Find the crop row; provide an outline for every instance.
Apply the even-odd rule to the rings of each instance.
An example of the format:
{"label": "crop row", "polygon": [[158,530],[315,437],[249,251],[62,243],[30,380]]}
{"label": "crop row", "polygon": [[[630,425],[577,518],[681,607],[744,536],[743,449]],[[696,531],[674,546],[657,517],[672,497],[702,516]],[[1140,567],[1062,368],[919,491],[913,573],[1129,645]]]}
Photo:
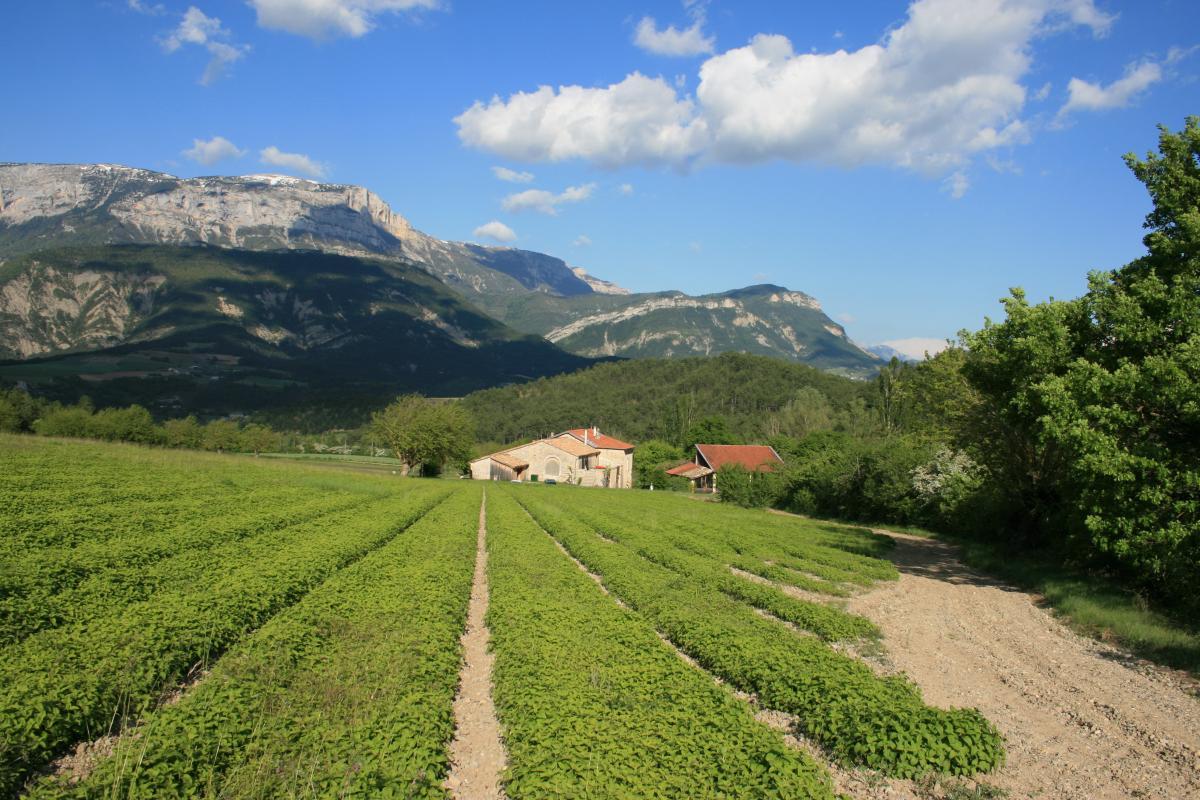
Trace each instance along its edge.
{"label": "crop row", "polygon": [[[545,491],[524,491],[516,496],[538,522],[591,570],[599,574],[609,589],[652,622],[672,642],[706,668],[740,690],[755,694],[763,705],[794,715],[804,734],[823,745],[832,756],[845,763],[870,767],[896,776],[911,777],[932,771],[954,774],[987,772],[1003,762],[1002,740],[994,727],[974,709],[941,710],[924,705],[917,688],[900,677],[879,678],[866,666],[832,650],[816,637],[799,636],[775,621],[764,618],[717,587],[644,558],[629,544],[601,540],[592,526],[580,520],[576,500],[582,492],[570,492],[570,508],[560,507],[557,497]],[[634,526],[622,526],[620,533],[629,538]]]}
{"label": "crop row", "polygon": [[275,505],[275,498],[255,504],[252,498],[237,498],[241,502],[224,504],[227,514],[208,519],[192,520],[141,536],[126,536],[115,541],[91,542],[69,549],[58,548],[35,552],[13,562],[11,574],[0,577],[0,646],[10,645],[44,629],[87,620],[171,586],[183,586],[216,569],[244,546],[243,541],[280,532],[324,516],[356,513],[354,509],[375,496],[350,496],[344,497],[306,497],[293,504]]}
{"label": "crop row", "polygon": [[787,748],[781,737],[754,720],[749,708],[715,685],[708,676],[684,663],[657,637],[652,626],[637,614],[621,608],[560,552],[551,540],[506,492],[488,492],[489,573],[492,591],[488,619],[496,655],[494,693],[510,757],[505,787],[509,797],[555,797],[832,798],[827,775],[808,756]]}
{"label": "crop row", "polygon": [[699,554],[711,543],[698,536],[694,527],[684,528],[663,515],[643,516],[640,522],[627,518],[611,509],[602,509],[585,502],[572,502],[572,512],[607,538],[624,543],[644,558],[673,572],[800,627],[826,640],[849,640],[878,637],[878,631],[869,620],[820,603],[811,602],[790,596],[776,587],[753,582],[731,573],[720,554]]}
{"label": "crop row", "polygon": [[99,618],[40,632],[6,649],[0,668],[0,793],[11,791],[27,775],[74,742],[107,732],[110,728],[138,718],[167,688],[177,685],[189,669],[212,658],[347,565],[391,539],[445,497],[445,490],[428,485],[373,504],[350,515],[322,517],[227,553],[211,572],[186,585],[172,586]]}
{"label": "crop row", "polygon": [[389,543],[340,572],[235,646],[176,704],[158,709],[79,785],[46,779],[30,793],[33,798],[93,797],[101,794],[135,798],[335,796],[344,797],[445,797],[442,785],[448,767],[446,744],[453,733],[453,704],[461,650],[458,639],[463,629],[472,576],[480,490],[464,486]]}

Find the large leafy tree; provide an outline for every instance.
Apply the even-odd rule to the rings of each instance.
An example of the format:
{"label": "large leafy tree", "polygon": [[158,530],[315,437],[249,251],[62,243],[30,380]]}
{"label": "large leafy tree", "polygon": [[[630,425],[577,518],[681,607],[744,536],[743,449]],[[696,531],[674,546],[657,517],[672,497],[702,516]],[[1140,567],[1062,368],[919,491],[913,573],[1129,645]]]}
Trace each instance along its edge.
{"label": "large leafy tree", "polygon": [[448,461],[465,463],[470,456],[475,425],[469,413],[458,403],[433,402],[417,394],[400,396],[388,406],[374,415],[372,421],[375,431],[410,469],[418,469],[425,474],[438,474]]}
{"label": "large leafy tree", "polygon": [[1022,530],[1047,538],[1061,531],[1172,600],[1200,610],[1200,394],[1200,118],[1190,117],[1180,133],[1161,128],[1158,154],[1125,157],[1127,164],[1148,190],[1154,205],[1145,222],[1147,254],[1117,271],[1092,273],[1087,294],[1075,301],[1030,305],[1018,290],[1006,302],[1007,320],[964,337],[969,353],[963,372],[984,399],[974,426],[979,453],[1006,484],[1024,523]]}

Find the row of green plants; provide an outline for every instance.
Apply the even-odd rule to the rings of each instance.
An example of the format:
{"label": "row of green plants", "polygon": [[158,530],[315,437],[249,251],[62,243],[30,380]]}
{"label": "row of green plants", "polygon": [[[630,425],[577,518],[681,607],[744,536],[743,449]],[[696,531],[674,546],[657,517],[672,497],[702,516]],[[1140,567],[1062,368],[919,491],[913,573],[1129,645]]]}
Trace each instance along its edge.
{"label": "row of green plants", "polygon": [[665,514],[642,511],[633,515],[619,505],[596,504],[582,498],[574,506],[575,513],[598,533],[611,541],[624,544],[649,561],[697,583],[709,592],[718,591],[830,641],[844,641],[878,637],[878,631],[869,620],[832,607],[789,596],[777,587],[755,583],[730,572],[728,560],[717,550],[698,554],[696,544],[698,530],[690,526],[682,526]]}
{"label": "row of green plants", "polygon": [[43,631],[5,649],[0,666],[0,793],[13,791],[23,779],[73,743],[100,735],[136,719],[195,668],[200,668],[284,608],[290,606],[337,571],[386,543],[443,499],[447,492],[433,483],[377,501],[349,514],[322,517],[285,531],[267,534],[252,547],[241,544],[205,575],[186,584],[166,587],[145,598],[95,618]]}
{"label": "row of green plants", "polygon": [[510,761],[504,783],[509,797],[557,797],[832,798],[828,775],[808,757],[787,747],[780,736],[756,722],[749,709],[699,671],[687,665],[659,640],[652,626],[638,614],[622,609],[556,548],[553,542],[506,492],[488,492],[487,509],[491,594],[488,620],[496,655],[494,693]]}
{"label": "row of green plants", "polygon": [[[12,573],[0,577],[0,646],[15,643],[34,633],[61,625],[82,623],[148,597],[153,594],[201,582],[231,560],[240,558],[247,552],[265,552],[303,533],[305,524],[325,518],[370,512],[370,501],[361,497],[336,498],[307,497],[287,506],[285,498],[265,496],[228,499],[216,507],[224,512],[218,516],[187,521],[140,536],[136,534],[87,546],[27,552],[12,562]],[[136,508],[127,507],[131,514],[137,514]]]}
{"label": "row of green plants", "polygon": [[[817,637],[801,636],[714,587],[650,561],[622,541],[607,541],[578,516],[584,493],[540,490],[520,492],[516,497],[545,530],[551,533],[571,554],[601,576],[607,588],[654,624],[666,637],[705,668],[738,689],[755,695],[764,706],[794,715],[803,733],[823,746],[832,757],[845,764],[864,766],[895,776],[912,777],[931,772],[964,775],[990,771],[1004,762],[1004,747],[998,731],[974,709],[938,709],[924,705],[918,688],[901,677],[877,677],[866,665],[834,651]],[[635,525],[621,528],[627,536]]]}
{"label": "row of green plants", "polygon": [[384,546],[335,575],[232,648],[178,703],[160,708],[145,719],[82,783],[47,778],[33,788],[30,798],[85,798],[103,796],[142,798],[337,796],[346,797],[445,798],[443,784],[448,768],[447,744],[454,732],[453,704],[461,656],[460,636],[464,626],[473,573],[475,538],[481,490],[467,485]]}

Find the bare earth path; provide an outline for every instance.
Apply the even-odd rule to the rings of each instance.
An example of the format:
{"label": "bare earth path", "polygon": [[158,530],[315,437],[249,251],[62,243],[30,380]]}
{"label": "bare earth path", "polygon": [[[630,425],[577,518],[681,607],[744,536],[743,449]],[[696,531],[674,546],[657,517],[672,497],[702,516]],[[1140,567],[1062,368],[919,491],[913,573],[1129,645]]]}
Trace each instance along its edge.
{"label": "bare earth path", "polygon": [[494,656],[489,650],[490,633],[485,622],[489,596],[486,541],[486,496],[480,508],[476,563],[466,629],[463,635],[464,664],[460,678],[459,692],[454,705],[456,732],[450,748],[451,766],[445,785],[457,800],[494,800],[505,797],[500,788],[500,776],[506,764],[506,757],[491,692],[491,679]]}
{"label": "bare earth path", "polygon": [[[1166,671],[1145,668],[1116,649],[1075,634],[1036,604],[1036,598],[973,571],[958,561],[956,549],[946,543],[879,530],[897,540],[893,558],[902,574],[898,583],[885,584],[849,600],[848,610],[868,617],[882,629],[889,662],[919,684],[928,703],[940,706],[976,706],[999,727],[1007,740],[1008,763],[999,773],[982,777],[985,782],[1007,790],[1011,798],[1063,798],[1071,800],[1123,800],[1127,798],[1200,798],[1200,701],[1183,690],[1179,679]],[[888,785],[853,788],[857,797],[910,797],[911,785],[891,781]]]}

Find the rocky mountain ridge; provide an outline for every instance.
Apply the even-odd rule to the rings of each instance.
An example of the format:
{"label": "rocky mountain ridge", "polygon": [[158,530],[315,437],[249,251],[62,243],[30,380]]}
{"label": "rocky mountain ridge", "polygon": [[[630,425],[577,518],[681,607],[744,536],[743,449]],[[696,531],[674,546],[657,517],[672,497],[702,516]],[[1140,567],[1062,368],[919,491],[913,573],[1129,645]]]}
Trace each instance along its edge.
{"label": "rocky mountain ridge", "polygon": [[[742,351],[782,357],[857,376],[868,376],[879,364],[877,357],[854,344],[809,295],[779,287],[754,287],[698,297],[674,291],[635,294],[554,257],[532,251],[441,240],[418,230],[368,188],[275,175],[181,178],[149,170],[104,164],[82,165],[0,163],[0,260],[65,246],[105,247],[128,244],[213,247],[250,251],[312,251],[376,259],[419,268],[492,317],[524,333],[541,336],[575,354],[591,357],[672,357]],[[114,307],[122,302],[147,302],[143,294],[126,294],[119,279],[102,292],[104,304],[81,296],[67,303],[44,293],[35,302],[31,281],[46,280],[27,274],[16,287],[5,287],[0,271],[0,290],[43,305],[40,317],[19,324],[9,305],[19,301],[4,294],[6,326],[0,352],[20,357],[122,343],[125,333]],[[298,346],[309,338],[274,331],[268,336]]]}

